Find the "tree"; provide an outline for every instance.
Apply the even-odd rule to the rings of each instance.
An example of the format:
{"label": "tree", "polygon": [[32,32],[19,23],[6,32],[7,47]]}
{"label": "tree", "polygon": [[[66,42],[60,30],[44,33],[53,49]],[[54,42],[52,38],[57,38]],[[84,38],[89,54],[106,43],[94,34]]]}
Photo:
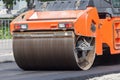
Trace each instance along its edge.
{"label": "tree", "polygon": [[[11,9],[13,6],[13,4],[16,4],[16,0],[3,0],[3,2],[4,2],[7,9]],[[29,8],[33,7],[30,5],[33,5],[34,1],[35,0],[26,0],[28,8]],[[37,0],[40,1],[54,1],[52,0]],[[19,1],[21,0],[17,0]]]}
{"label": "tree", "polygon": [[6,8],[8,8],[9,9],[13,7],[13,4],[14,0],[3,0],[3,1],[5,4]]}
{"label": "tree", "polygon": [[42,1],[56,1],[54,0],[39,0]]}
{"label": "tree", "polygon": [[[26,0],[27,4],[27,7],[30,9],[32,9],[34,5],[35,4],[33,4],[35,0]],[[39,1],[44,1],[42,2],[49,1],[55,1],[53,0],[36,0]]]}

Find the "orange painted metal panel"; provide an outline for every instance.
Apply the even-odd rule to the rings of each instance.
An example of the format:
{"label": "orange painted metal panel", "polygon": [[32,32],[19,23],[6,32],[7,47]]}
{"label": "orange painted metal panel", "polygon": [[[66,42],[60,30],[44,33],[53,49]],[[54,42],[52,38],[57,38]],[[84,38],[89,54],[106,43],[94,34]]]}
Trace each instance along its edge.
{"label": "orange painted metal panel", "polygon": [[[111,54],[119,54],[120,52],[119,46],[118,47],[117,46],[115,46],[116,43],[118,43],[118,42],[116,42],[116,38],[118,37],[118,34],[116,33],[116,29],[117,27],[119,28],[120,25],[119,25],[120,23],[117,23],[118,24],[117,27],[115,26],[117,24],[115,23],[116,21],[120,20],[120,18],[118,18],[116,17],[116,18],[111,18],[111,19],[103,19],[103,20],[101,20],[102,27],[101,27],[101,33],[102,33],[102,43],[106,43],[110,47],[110,52],[111,52]],[[120,42],[119,42],[120,43]]]}
{"label": "orange painted metal panel", "polygon": [[[116,54],[120,53],[120,29],[119,31],[120,25],[120,18],[115,17],[113,18],[108,19],[108,18],[103,19],[99,19],[97,10],[95,9],[97,8],[89,7],[85,10],[78,10],[60,11],[51,11],[41,12],[29,11],[27,13],[23,14],[14,20],[12,21],[10,29],[11,29],[11,34],[14,30],[14,25],[17,24],[28,24],[28,30],[58,30],[58,24],[62,22],[72,22],[74,24],[74,28],[73,29],[75,34],[81,36],[95,37],[96,41],[96,54],[98,55],[102,55],[103,49],[103,43],[107,44],[110,48],[111,55],[112,54]],[[92,22],[95,26],[95,32],[91,30],[91,26]],[[23,16],[24,16],[24,18],[20,18]],[[116,22],[117,21],[119,22]]]}

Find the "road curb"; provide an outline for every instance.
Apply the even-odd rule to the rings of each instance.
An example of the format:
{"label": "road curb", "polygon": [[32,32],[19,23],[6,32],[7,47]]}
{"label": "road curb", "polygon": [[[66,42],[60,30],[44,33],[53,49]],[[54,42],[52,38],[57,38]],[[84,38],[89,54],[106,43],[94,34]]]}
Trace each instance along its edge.
{"label": "road curb", "polygon": [[8,62],[12,62],[15,61],[13,55],[13,53],[0,53],[0,63]]}

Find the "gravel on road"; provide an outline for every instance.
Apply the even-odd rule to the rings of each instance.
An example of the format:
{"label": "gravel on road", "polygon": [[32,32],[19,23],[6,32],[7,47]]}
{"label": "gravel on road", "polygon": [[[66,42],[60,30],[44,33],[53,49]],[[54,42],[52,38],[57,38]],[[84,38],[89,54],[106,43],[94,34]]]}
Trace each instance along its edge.
{"label": "gravel on road", "polygon": [[95,77],[87,80],[120,80],[120,73],[115,73],[111,74],[105,75],[99,77]]}

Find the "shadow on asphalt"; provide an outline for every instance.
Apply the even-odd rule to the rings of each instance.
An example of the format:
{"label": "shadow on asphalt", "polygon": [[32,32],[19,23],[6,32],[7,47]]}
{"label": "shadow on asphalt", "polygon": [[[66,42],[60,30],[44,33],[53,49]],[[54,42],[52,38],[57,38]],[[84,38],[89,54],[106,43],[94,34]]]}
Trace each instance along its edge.
{"label": "shadow on asphalt", "polygon": [[95,63],[94,61],[94,66],[105,66],[116,65],[120,64],[120,54],[116,54],[118,55],[108,55],[96,56]]}

